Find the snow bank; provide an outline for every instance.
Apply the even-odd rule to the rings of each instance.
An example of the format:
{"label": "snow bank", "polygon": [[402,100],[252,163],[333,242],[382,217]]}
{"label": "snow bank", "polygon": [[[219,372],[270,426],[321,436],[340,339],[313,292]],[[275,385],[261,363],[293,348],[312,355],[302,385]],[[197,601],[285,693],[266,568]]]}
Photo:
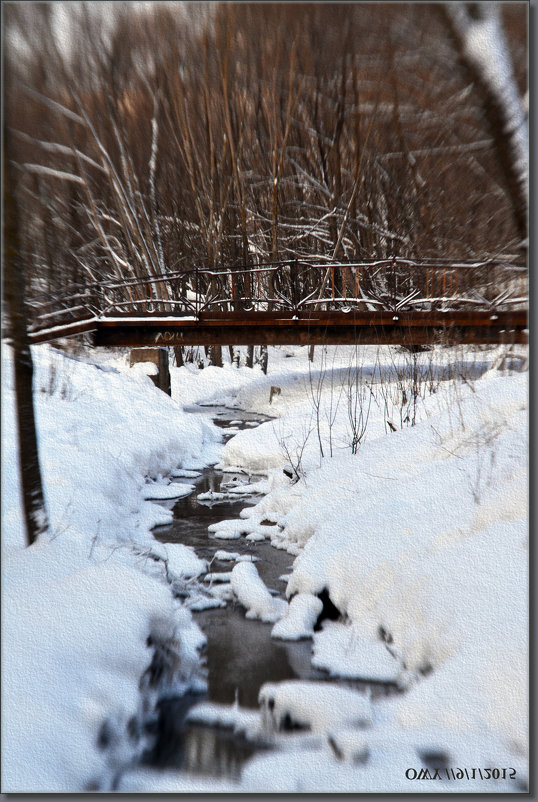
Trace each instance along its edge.
{"label": "snow bank", "polygon": [[441,413],[432,406],[431,415],[417,426],[364,443],[356,457],[340,456],[307,473],[306,480],[287,488],[281,484],[247,514],[274,516],[283,528],[278,543],[297,555],[286,594],[318,594],[325,589],[343,617],[341,622],[326,622],[321,632],[314,634],[314,664],[338,676],[405,682],[411,690],[391,705],[394,726],[398,731],[459,733],[468,747],[467,762],[485,733],[491,748],[489,761],[500,765],[527,753],[528,614],[527,377],[488,375],[472,386],[458,388]]}
{"label": "snow bank", "polygon": [[221,780],[213,778],[206,778],[178,771],[166,770],[154,770],[147,768],[140,768],[127,772],[121,779],[118,792],[128,794],[145,792],[152,795],[159,793],[212,794],[241,792],[241,785],[230,780]]}
{"label": "snow bank", "polygon": [[326,670],[331,676],[355,678],[359,677],[367,680],[383,682],[396,682],[401,674],[401,664],[388,649],[386,644],[380,640],[372,640],[356,632],[352,626],[337,622],[325,621],[321,631],[314,634],[312,665]]}
{"label": "snow bank", "polygon": [[5,791],[36,793],[110,788],[115,773],[143,748],[144,742],[140,732],[133,738],[133,722],[138,722],[142,712],[141,679],[151,666],[153,650],[147,646],[148,637],[158,637],[169,645],[176,642],[178,667],[176,693],[190,686],[198,666],[198,650],[204,641],[199,630],[173,600],[168,588],[108,554],[96,564],[90,564],[79,543],[71,541],[67,548],[58,539],[51,544],[37,544],[3,563],[3,637],[10,648],[3,651],[2,726],[2,786]]}
{"label": "snow bank", "polygon": [[[156,478],[180,466],[189,469],[202,467],[214,459],[221,435],[209,421],[186,415],[178,405],[149,381],[134,378],[129,372],[121,373],[108,366],[106,371],[95,364],[84,363],[45,346],[32,348],[35,362],[36,414],[41,462],[52,529],[56,532],[71,530],[111,543],[145,540],[154,523],[147,517],[141,527],[140,516],[146,477]],[[18,492],[17,456],[13,407],[10,349],[3,345],[3,461],[14,469],[2,471],[3,520],[7,528],[3,543],[3,554],[24,546],[24,540]],[[155,505],[146,508],[146,514],[153,508],[157,521],[163,510]]]}
{"label": "snow bank", "polygon": [[[34,347],[36,420],[44,485],[52,533],[27,549],[21,512],[10,348],[2,344],[2,520],[2,619],[4,643],[9,645],[2,654],[2,787],[5,792],[72,792],[110,789],[114,775],[143,749],[144,737],[139,726],[159,689],[181,694],[189,687],[200,687],[198,651],[205,640],[189,614],[172,596],[177,585],[205,570],[205,564],[187,547],[158,544],[148,530],[157,523],[169,520],[170,512],[145,500],[148,475],[162,483],[161,474],[177,469],[193,471],[215,458],[220,435],[208,421],[187,419],[180,407],[146,378],[65,355],[47,346]],[[189,488],[177,485],[173,496]]]}
{"label": "snow bank", "polygon": [[[423,421],[441,405],[446,408],[453,378],[463,376],[473,380],[488,368],[490,355],[484,359],[469,350],[436,348],[431,351],[412,355],[398,347],[390,346],[324,346],[315,348],[314,362],[309,363],[306,348],[285,349],[292,358],[286,358],[285,352],[271,348],[268,376],[254,375],[251,381],[242,383],[232,401],[235,406],[269,415],[274,419],[262,424],[253,431],[242,430],[225,445],[221,465],[264,473],[289,465],[301,472],[309,472],[320,465],[320,455],[334,457],[351,453],[355,426],[360,430],[360,415],[367,424],[364,441],[370,441],[390,432],[389,424],[397,429],[408,429],[412,420]],[[278,386],[281,392],[270,402],[272,386]]]}

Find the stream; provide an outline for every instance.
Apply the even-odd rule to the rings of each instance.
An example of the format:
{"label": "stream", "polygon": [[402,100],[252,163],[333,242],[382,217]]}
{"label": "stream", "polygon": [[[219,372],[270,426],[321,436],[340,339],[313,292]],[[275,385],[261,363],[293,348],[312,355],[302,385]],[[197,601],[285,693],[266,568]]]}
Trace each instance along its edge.
{"label": "stream", "polygon": [[[207,644],[205,654],[208,689],[207,696],[189,696],[161,701],[154,748],[145,755],[143,763],[155,769],[179,769],[207,777],[237,779],[246,760],[266,746],[262,743],[254,743],[226,728],[193,722],[187,719],[190,710],[201,700],[230,706],[236,703],[242,708],[258,710],[258,693],[264,683],[293,679],[328,680],[327,674],[311,665],[312,641],[308,639],[291,642],[271,638],[272,624],[245,618],[245,609],[237,602],[229,600],[225,606],[193,612],[194,618],[206,636]],[[229,551],[252,556],[260,576],[272,594],[284,598],[286,585],[294,560],[293,556],[272,546],[269,541],[250,542],[243,537],[229,541],[214,538],[208,532],[208,526],[226,519],[238,519],[242,509],[259,501],[261,495],[241,496],[236,500],[198,500],[198,495],[210,491],[217,493],[234,476],[208,467],[197,478],[173,479],[196,485],[189,496],[165,503],[173,512],[174,522],[153,529],[154,538],[163,543],[180,543],[193,547],[199,557],[207,561],[210,573],[229,572],[236,562],[216,560],[215,551]],[[187,407],[186,411],[196,414],[210,414],[217,425],[225,429],[225,442],[239,430],[256,426],[269,418],[259,414],[217,407]],[[373,696],[394,692],[393,685],[334,679],[342,686],[369,689]],[[250,481],[255,482],[262,477],[251,475]]]}

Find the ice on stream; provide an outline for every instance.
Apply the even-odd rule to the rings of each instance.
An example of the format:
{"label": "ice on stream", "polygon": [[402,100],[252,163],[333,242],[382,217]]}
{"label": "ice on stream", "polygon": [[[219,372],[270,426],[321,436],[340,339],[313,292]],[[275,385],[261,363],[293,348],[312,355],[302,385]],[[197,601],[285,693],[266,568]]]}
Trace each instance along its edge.
{"label": "ice on stream", "polygon": [[200,471],[191,470],[187,470],[182,468],[178,468],[171,471],[170,476],[174,478],[196,478],[202,475]]}
{"label": "ice on stream", "polygon": [[153,499],[158,500],[176,499],[190,495],[195,489],[194,485],[183,483],[179,483],[161,484],[152,482],[146,484],[143,489],[143,498],[147,500]]}
{"label": "ice on stream", "polygon": [[208,527],[208,531],[217,539],[237,539],[244,535],[248,541],[261,541],[267,538],[270,539],[275,532],[276,527],[272,525],[262,524],[260,521],[261,516],[236,519],[228,519],[212,524]]}

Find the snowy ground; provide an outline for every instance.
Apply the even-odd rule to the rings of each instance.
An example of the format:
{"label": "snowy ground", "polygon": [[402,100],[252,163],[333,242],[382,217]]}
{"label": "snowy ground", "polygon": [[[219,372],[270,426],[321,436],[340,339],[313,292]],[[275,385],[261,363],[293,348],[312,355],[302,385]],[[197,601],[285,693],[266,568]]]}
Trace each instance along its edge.
{"label": "snowy ground", "polygon": [[[187,547],[157,544],[148,529],[171,518],[171,512],[145,499],[164,487],[158,478],[176,467],[197,468],[216,458],[217,431],[201,418],[187,420],[180,407],[153,386],[149,378],[140,374],[133,378],[106,364],[99,366],[65,357],[48,347],[34,349],[36,408],[41,460],[53,536],[25,550],[19,497],[10,352],[5,346],[2,356],[2,637],[2,785],[4,792],[75,791],[110,788],[118,767],[131,760],[144,744],[128,722],[141,714],[140,681],[153,659],[147,640],[170,647],[182,670],[169,672],[168,682],[179,690],[200,683],[198,649],[205,640],[189,614],[172,595],[171,588],[201,573],[206,567]],[[153,691],[148,687],[145,702],[150,705]]]}
{"label": "snowy ground", "polygon": [[[127,733],[157,692],[148,673],[143,695],[137,686],[160,643],[175,655],[167,680],[180,689],[201,684],[197,651],[204,638],[172,592],[207,568],[188,548],[158,545],[148,530],[171,515],[154,501],[179,493],[164,477],[192,472],[217,460],[224,469],[266,474],[263,500],[214,532],[224,538],[268,539],[297,556],[287,586],[288,606],[267,594],[253,563],[239,562],[229,571],[230,586],[249,616],[274,621],[274,638],[313,637],[314,663],[336,676],[396,681],[406,692],[369,705],[363,694],[328,696],[311,683],[282,683],[262,688],[257,728],[272,734],[277,750],[249,761],[238,784],[136,770],[122,777],[118,790],[171,791],[514,791],[527,780],[528,535],[527,526],[527,374],[491,369],[499,351],[437,350],[415,356],[393,348],[316,348],[315,363],[308,363],[306,348],[270,348],[268,375],[242,367],[172,368],[172,401],[155,388],[143,370],[129,371],[124,353],[102,352],[68,360],[52,348],[35,347],[37,413],[43,471],[53,533],[51,539],[24,550],[16,465],[9,349],[3,351],[3,584],[2,783],[4,791],[71,791],[114,788],[114,771],[131,760],[143,743]],[[275,419],[237,434],[223,449],[219,431],[203,416],[185,415],[183,405],[220,404],[265,413]],[[499,779],[446,777],[415,784],[406,777],[406,769],[436,766],[500,769]],[[327,590],[342,616],[313,634],[321,590]],[[308,731],[288,736],[278,730],[285,717]]]}

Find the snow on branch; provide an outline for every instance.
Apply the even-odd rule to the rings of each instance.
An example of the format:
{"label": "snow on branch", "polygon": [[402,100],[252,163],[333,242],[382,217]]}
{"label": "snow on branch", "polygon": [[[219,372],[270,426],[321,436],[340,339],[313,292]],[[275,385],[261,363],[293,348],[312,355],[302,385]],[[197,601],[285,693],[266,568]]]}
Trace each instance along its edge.
{"label": "snow on branch", "polygon": [[73,155],[74,152],[77,157],[84,161],[91,166],[108,175],[108,170],[90,157],[79,150],[59,143],[49,142],[39,140],[28,135],[21,131],[15,131],[14,133],[20,138],[28,142],[35,144],[49,152],[62,154],[63,155]]}
{"label": "snow on branch", "polygon": [[503,133],[509,136],[514,160],[514,165],[526,197],[528,196],[528,151],[529,147],[528,124],[523,101],[520,95],[513,73],[511,57],[502,25],[500,4],[492,2],[475,4],[479,13],[473,18],[463,2],[445,3],[447,12],[461,41],[465,57],[475,68],[483,83],[494,98],[503,116],[505,125]]}
{"label": "snow on branch", "polygon": [[39,164],[25,163],[22,167],[29,172],[51,176],[61,180],[65,180],[80,184],[85,185],[84,179],[77,175],[47,167]]}

